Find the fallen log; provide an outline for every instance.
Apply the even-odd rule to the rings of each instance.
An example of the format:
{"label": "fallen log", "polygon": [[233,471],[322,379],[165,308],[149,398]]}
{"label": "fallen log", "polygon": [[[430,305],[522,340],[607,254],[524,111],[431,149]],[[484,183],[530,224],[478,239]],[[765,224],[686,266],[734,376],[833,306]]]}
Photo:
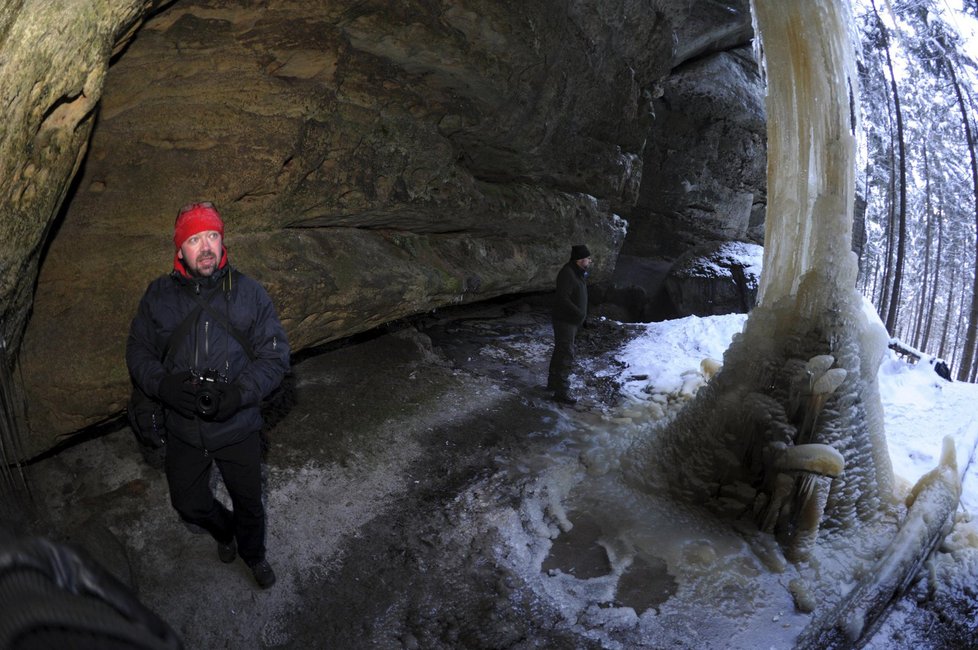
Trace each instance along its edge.
{"label": "fallen log", "polygon": [[890,545],[865,579],[858,584],[829,615],[819,617],[802,632],[796,644],[796,650],[845,650],[862,647],[869,640],[885,619],[888,609],[907,589],[926,560],[952,530],[960,496],[960,482],[958,477],[955,448],[952,438],[944,437],[941,460],[937,467],[923,476],[909,494],[907,516]]}
{"label": "fallen log", "polygon": [[926,360],[931,365],[933,369],[939,376],[948,381],[953,381],[950,369],[945,360],[925,353],[895,338],[891,338],[889,342],[888,347],[914,364],[922,360]]}

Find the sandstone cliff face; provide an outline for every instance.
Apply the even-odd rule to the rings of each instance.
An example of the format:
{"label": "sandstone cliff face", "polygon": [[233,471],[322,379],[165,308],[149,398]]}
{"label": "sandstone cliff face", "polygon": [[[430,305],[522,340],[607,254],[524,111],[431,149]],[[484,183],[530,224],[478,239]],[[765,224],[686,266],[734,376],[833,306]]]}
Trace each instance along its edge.
{"label": "sandstone cliff face", "polygon": [[676,69],[664,84],[663,95],[655,103],[657,130],[645,152],[643,181],[636,211],[643,216],[630,221],[631,233],[623,251],[628,254],[674,259],[698,244],[735,240],[762,243],[766,175],[764,89],[750,47],[741,47],[698,59]]}
{"label": "sandstone cliff face", "polygon": [[[180,205],[191,200],[213,199],[225,216],[231,261],[270,289],[295,350],[366,330],[406,315],[509,293],[548,290],[572,243],[586,242],[595,254],[597,280],[609,278],[619,251],[639,196],[646,143],[657,136],[653,102],[679,57],[712,58],[711,52],[745,40],[745,9],[698,25],[704,14],[683,0],[656,10],[644,1],[506,2],[459,0],[440,2],[279,2],[264,8],[249,2],[182,0],[166,5],[117,1],[113,8],[32,22],[44,3],[26,3],[0,16],[4,56],[11,47],[27,56],[31,30],[73,33],[7,100],[22,106],[32,87],[49,88],[0,139],[5,166],[0,185],[6,224],[19,238],[5,237],[0,289],[4,336],[17,348],[29,406],[32,451],[47,447],[58,434],[74,431],[120,411],[129,392],[123,353],[128,323],[146,283],[171,267],[173,218]],[[4,64],[0,79],[14,78],[15,70]],[[712,10],[727,4],[701,2]]]}
{"label": "sandstone cliff face", "polygon": [[0,4],[0,104],[3,108],[3,119],[0,123],[0,322],[0,362],[9,364],[17,351],[28,318],[42,253],[61,205],[85,154],[113,49],[129,41],[144,15],[163,4],[163,0],[114,0],[86,3],[46,2],[42,0],[22,0]]}

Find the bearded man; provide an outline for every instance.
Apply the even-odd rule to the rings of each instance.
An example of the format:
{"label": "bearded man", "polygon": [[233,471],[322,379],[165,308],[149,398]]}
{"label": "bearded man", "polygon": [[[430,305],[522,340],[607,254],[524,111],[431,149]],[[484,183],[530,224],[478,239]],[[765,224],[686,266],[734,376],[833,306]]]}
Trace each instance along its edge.
{"label": "bearded man", "polygon": [[[191,203],[180,210],[175,221],[173,271],[152,281],[141,300],[127,340],[126,360],[133,383],[147,395],[163,404],[165,415],[165,469],[172,505],[183,520],[207,531],[216,541],[221,562],[232,563],[239,553],[262,590],[272,586],[277,578],[266,558],[266,516],[262,496],[261,457],[262,401],[279,386],[290,367],[290,347],[271,300],[262,285],[231,267],[224,241],[224,220],[211,202]],[[211,468],[216,464],[231,500],[233,512],[216,499],[210,484]]]}

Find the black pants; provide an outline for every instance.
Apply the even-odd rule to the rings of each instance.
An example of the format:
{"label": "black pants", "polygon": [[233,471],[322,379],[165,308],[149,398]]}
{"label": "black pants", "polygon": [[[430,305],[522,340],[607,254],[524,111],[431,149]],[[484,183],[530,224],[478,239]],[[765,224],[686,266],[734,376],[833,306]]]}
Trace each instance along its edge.
{"label": "black pants", "polygon": [[[236,538],[239,553],[246,564],[253,565],[265,558],[265,514],[262,498],[260,434],[256,432],[243,441],[205,454],[202,449],[189,445],[171,436],[166,446],[165,469],[170,491],[171,504],[185,521],[205,528],[218,543],[227,544]],[[232,502],[233,513],[216,499],[210,487],[211,468],[213,463],[217,465]]]}
{"label": "black pants", "polygon": [[559,395],[567,395],[569,388],[569,376],[572,371],[575,358],[575,341],[579,326],[574,324],[553,320],[554,348],[549,367],[548,388]]}

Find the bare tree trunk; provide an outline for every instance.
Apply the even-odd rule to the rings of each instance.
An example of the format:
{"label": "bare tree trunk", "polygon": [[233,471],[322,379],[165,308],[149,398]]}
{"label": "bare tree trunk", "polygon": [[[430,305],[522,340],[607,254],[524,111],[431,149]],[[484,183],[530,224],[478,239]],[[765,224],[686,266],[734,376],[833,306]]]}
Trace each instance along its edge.
{"label": "bare tree trunk", "polygon": [[882,284],[878,298],[877,311],[883,319],[888,312],[891,293],[891,288],[895,231],[895,216],[894,212],[895,202],[895,178],[893,171],[895,164],[895,158],[893,145],[892,128],[891,129],[891,139],[889,148],[890,168],[890,175],[885,202],[887,208],[886,247],[881,275]]}
{"label": "bare tree trunk", "polygon": [[[959,317],[956,322],[955,329],[955,335],[953,352],[959,371],[959,380],[965,381],[968,375],[968,371],[961,371],[963,347],[962,343],[963,331],[965,327],[963,318]],[[955,313],[962,314],[966,299],[965,294],[967,288],[967,281],[963,278],[960,284],[960,290],[961,298],[959,302],[959,310]]]}
{"label": "bare tree trunk", "polygon": [[[883,37],[884,50],[890,78],[890,85],[893,101],[896,125],[896,142],[898,149],[899,186],[898,229],[896,240],[896,253],[892,287],[885,322],[886,329],[894,336],[897,332],[897,323],[901,298],[906,249],[906,153],[902,112],[899,95],[891,58],[888,33],[877,12],[877,17]],[[877,11],[873,3],[874,12]]]}
{"label": "bare tree trunk", "polygon": [[[955,302],[955,297],[958,293],[954,291],[957,267],[954,265],[951,266],[951,276],[948,288],[948,297],[944,321],[939,346],[938,357],[945,358],[948,339],[948,333],[949,327],[953,313],[957,313],[952,308]],[[953,358],[951,364],[953,368]]]}
{"label": "bare tree trunk", "polygon": [[922,349],[921,344],[925,307],[928,302],[928,287],[929,283],[931,251],[933,236],[933,207],[932,203],[927,149],[926,142],[922,150],[924,178],[925,182],[925,205],[926,223],[924,249],[924,261],[923,270],[919,277],[920,292],[913,327],[912,341],[915,348]]}
{"label": "bare tree trunk", "polygon": [[[872,286],[869,294],[868,294],[873,304],[877,304],[877,293],[880,277],[880,265],[878,256],[874,256],[872,262],[873,266],[872,273]],[[864,294],[866,293],[864,289]]]}
{"label": "bare tree trunk", "polygon": [[[941,273],[941,265],[943,258],[943,193],[940,192],[938,209],[935,216],[937,224],[937,248],[935,259],[929,303],[927,310],[922,337],[922,349],[929,349],[929,345],[935,312],[937,308],[937,298],[939,286],[939,280]],[[949,291],[949,303],[951,297]]]}
{"label": "bare tree trunk", "polygon": [[[967,381],[972,375],[972,369],[974,365],[976,340],[978,340],[978,273],[975,272],[971,295],[971,302],[964,348],[964,353],[958,372],[958,380]],[[947,65],[958,102],[961,111],[970,158],[972,174],[975,222],[978,227],[978,158],[976,158],[975,141],[968,113],[960,86],[958,82],[953,64],[947,60]],[[978,260],[978,238],[976,238],[975,248],[976,260]]]}

